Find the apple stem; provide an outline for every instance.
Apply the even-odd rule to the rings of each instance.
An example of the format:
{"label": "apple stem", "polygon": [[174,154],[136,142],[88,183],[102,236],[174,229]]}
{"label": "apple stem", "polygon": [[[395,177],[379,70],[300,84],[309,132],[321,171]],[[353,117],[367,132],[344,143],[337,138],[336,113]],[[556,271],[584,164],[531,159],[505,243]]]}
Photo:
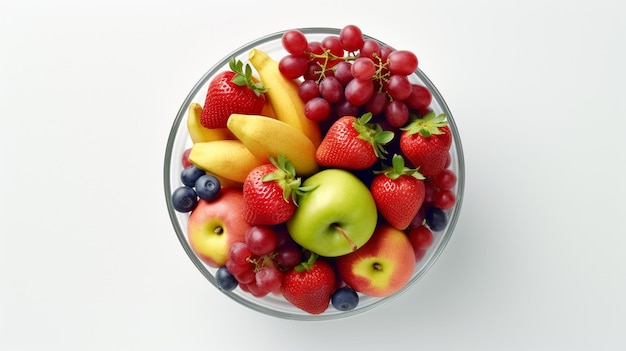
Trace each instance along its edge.
{"label": "apple stem", "polygon": [[356,251],[358,247],[357,246],[339,225],[335,224],[333,224],[333,228],[339,232],[348,242],[351,247],[352,245],[352,251]]}

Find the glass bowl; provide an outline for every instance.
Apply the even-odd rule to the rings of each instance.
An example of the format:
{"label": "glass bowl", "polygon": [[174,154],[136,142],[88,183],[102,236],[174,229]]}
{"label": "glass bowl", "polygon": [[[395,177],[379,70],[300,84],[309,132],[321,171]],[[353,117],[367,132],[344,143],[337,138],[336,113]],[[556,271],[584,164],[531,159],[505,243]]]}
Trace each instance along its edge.
{"label": "glass bowl", "polygon": [[[281,40],[283,32],[277,32],[260,38],[242,46],[219,61],[204,74],[191,90],[182,104],[174,120],[167,143],[164,164],[164,188],[168,212],[175,232],[183,248],[193,264],[210,283],[234,301],[261,313],[280,318],[295,320],[332,320],[356,315],[376,308],[404,293],[418,282],[433,265],[445,248],[452,235],[459,216],[464,191],[464,160],[459,133],[451,113],[443,98],[434,85],[419,68],[410,78],[412,82],[421,84],[430,89],[433,97],[430,108],[438,115],[442,113],[446,115],[453,138],[450,150],[451,160],[450,169],[457,174],[457,182],[453,190],[456,194],[456,205],[447,211],[448,221],[444,229],[433,233],[433,242],[423,256],[416,264],[414,272],[409,282],[394,294],[384,297],[372,297],[359,294],[360,299],[356,308],[348,311],[339,311],[330,306],[324,313],[313,315],[298,309],[281,297],[270,294],[262,298],[258,298],[237,288],[232,291],[225,291],[218,288],[215,277],[216,269],[203,263],[193,251],[188,240],[186,231],[189,214],[177,212],[171,203],[171,194],[178,187],[182,185],[180,176],[183,166],[181,161],[184,151],[193,145],[186,128],[187,109],[191,103],[203,104],[209,82],[219,72],[228,68],[229,60],[234,57],[246,63],[248,52],[254,48],[259,48],[277,60],[288,53],[282,47]],[[326,35],[339,35],[340,29],[332,28],[297,28],[306,35],[309,41],[322,40]],[[387,44],[364,33],[364,37],[376,40],[382,45]]]}

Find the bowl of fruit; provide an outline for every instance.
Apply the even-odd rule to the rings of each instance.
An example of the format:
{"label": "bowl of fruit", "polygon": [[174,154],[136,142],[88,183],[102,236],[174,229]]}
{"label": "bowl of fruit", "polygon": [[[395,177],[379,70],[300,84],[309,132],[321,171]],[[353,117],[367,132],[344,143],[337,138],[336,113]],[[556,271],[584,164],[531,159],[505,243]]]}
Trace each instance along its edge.
{"label": "bowl of fruit", "polygon": [[166,146],[164,169],[164,187],[168,212],[177,237],[193,264],[215,288],[236,302],[269,316],[297,320],[323,320],[343,318],[369,311],[406,292],[422,278],[445,249],[459,217],[464,187],[464,160],[459,133],[449,109],[440,93],[418,66],[417,56],[410,50],[397,49],[363,33],[357,25],[347,25],[342,28],[298,28],[270,34],[242,46],[213,65],[192,88],[176,115]]}

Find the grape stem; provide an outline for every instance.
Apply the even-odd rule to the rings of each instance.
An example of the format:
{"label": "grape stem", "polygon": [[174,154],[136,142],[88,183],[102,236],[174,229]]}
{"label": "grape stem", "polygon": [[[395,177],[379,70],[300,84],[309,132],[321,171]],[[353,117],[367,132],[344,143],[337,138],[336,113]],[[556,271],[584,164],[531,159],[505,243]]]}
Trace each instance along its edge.
{"label": "grape stem", "polygon": [[254,265],[255,266],[253,270],[255,273],[259,271],[264,267],[269,266],[271,266],[271,263],[275,260],[277,256],[277,252],[272,252],[272,253],[264,255],[261,256],[257,258],[249,257],[246,258],[246,261]]}
{"label": "grape stem", "polygon": [[354,56],[338,56],[333,54],[330,49],[326,49],[322,54],[316,54],[309,51],[309,55],[311,60],[316,59],[323,59],[324,61],[323,63],[317,62],[318,66],[322,69],[318,71],[313,72],[320,75],[316,82],[318,85],[326,76],[326,72],[329,70],[334,70],[334,68],[328,68],[328,64],[330,60],[334,60],[351,61],[357,58]]}
{"label": "grape stem", "polygon": [[[317,64],[321,69],[313,72],[320,75],[316,82],[318,85],[326,76],[326,72],[330,70],[335,70],[335,67],[328,68],[329,61],[335,61],[339,60],[348,62],[349,61],[353,61],[359,58],[360,56],[353,53],[354,52],[349,52],[347,56],[338,56],[332,53],[330,49],[326,49],[322,54],[317,54],[309,51],[310,60],[319,59],[323,59],[323,63],[318,61]],[[383,62],[381,57],[374,52],[373,56],[379,62],[374,62],[376,70],[371,79],[379,82],[379,92],[384,91],[383,83],[387,82],[391,74],[386,68],[388,67],[390,61]]]}
{"label": "grape stem", "polygon": [[389,60],[383,63],[381,57],[380,57],[375,53],[372,55],[378,60],[378,64],[377,65],[375,62],[376,70],[372,78],[374,80],[378,80],[380,84],[379,85],[379,92],[382,92],[384,90],[383,85],[383,83],[387,82],[389,77],[391,76],[390,72],[386,69],[389,64]]}

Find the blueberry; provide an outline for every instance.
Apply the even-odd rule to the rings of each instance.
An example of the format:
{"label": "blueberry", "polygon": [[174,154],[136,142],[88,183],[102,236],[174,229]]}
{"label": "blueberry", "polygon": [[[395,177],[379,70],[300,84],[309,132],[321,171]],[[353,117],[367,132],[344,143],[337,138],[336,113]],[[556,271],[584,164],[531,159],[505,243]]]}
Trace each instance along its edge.
{"label": "blueberry", "polygon": [[334,292],[331,298],[331,302],[334,308],[341,311],[346,311],[354,309],[358,305],[359,297],[355,290],[351,288],[346,286],[338,289]]}
{"label": "blueberry", "polygon": [[232,291],[238,286],[238,282],[235,277],[231,274],[225,266],[221,266],[217,271],[215,276],[216,282],[219,288],[226,291]]}
{"label": "blueberry", "polygon": [[200,198],[207,201],[211,201],[218,197],[221,187],[220,181],[214,176],[207,174],[203,174],[205,175],[200,176],[195,183],[195,189],[198,196]]}
{"label": "blueberry", "polygon": [[441,209],[437,207],[432,207],[426,211],[425,217],[426,223],[432,231],[439,231],[444,230],[446,226],[448,221],[446,213]]}
{"label": "blueberry", "polygon": [[198,178],[207,173],[203,170],[199,168],[194,165],[192,165],[182,170],[181,175],[181,180],[183,184],[187,186],[192,187],[194,186]]}
{"label": "blueberry", "polygon": [[197,195],[194,189],[190,187],[186,186],[181,186],[174,191],[172,195],[172,204],[175,210],[179,212],[190,212],[196,207],[197,203]]}

